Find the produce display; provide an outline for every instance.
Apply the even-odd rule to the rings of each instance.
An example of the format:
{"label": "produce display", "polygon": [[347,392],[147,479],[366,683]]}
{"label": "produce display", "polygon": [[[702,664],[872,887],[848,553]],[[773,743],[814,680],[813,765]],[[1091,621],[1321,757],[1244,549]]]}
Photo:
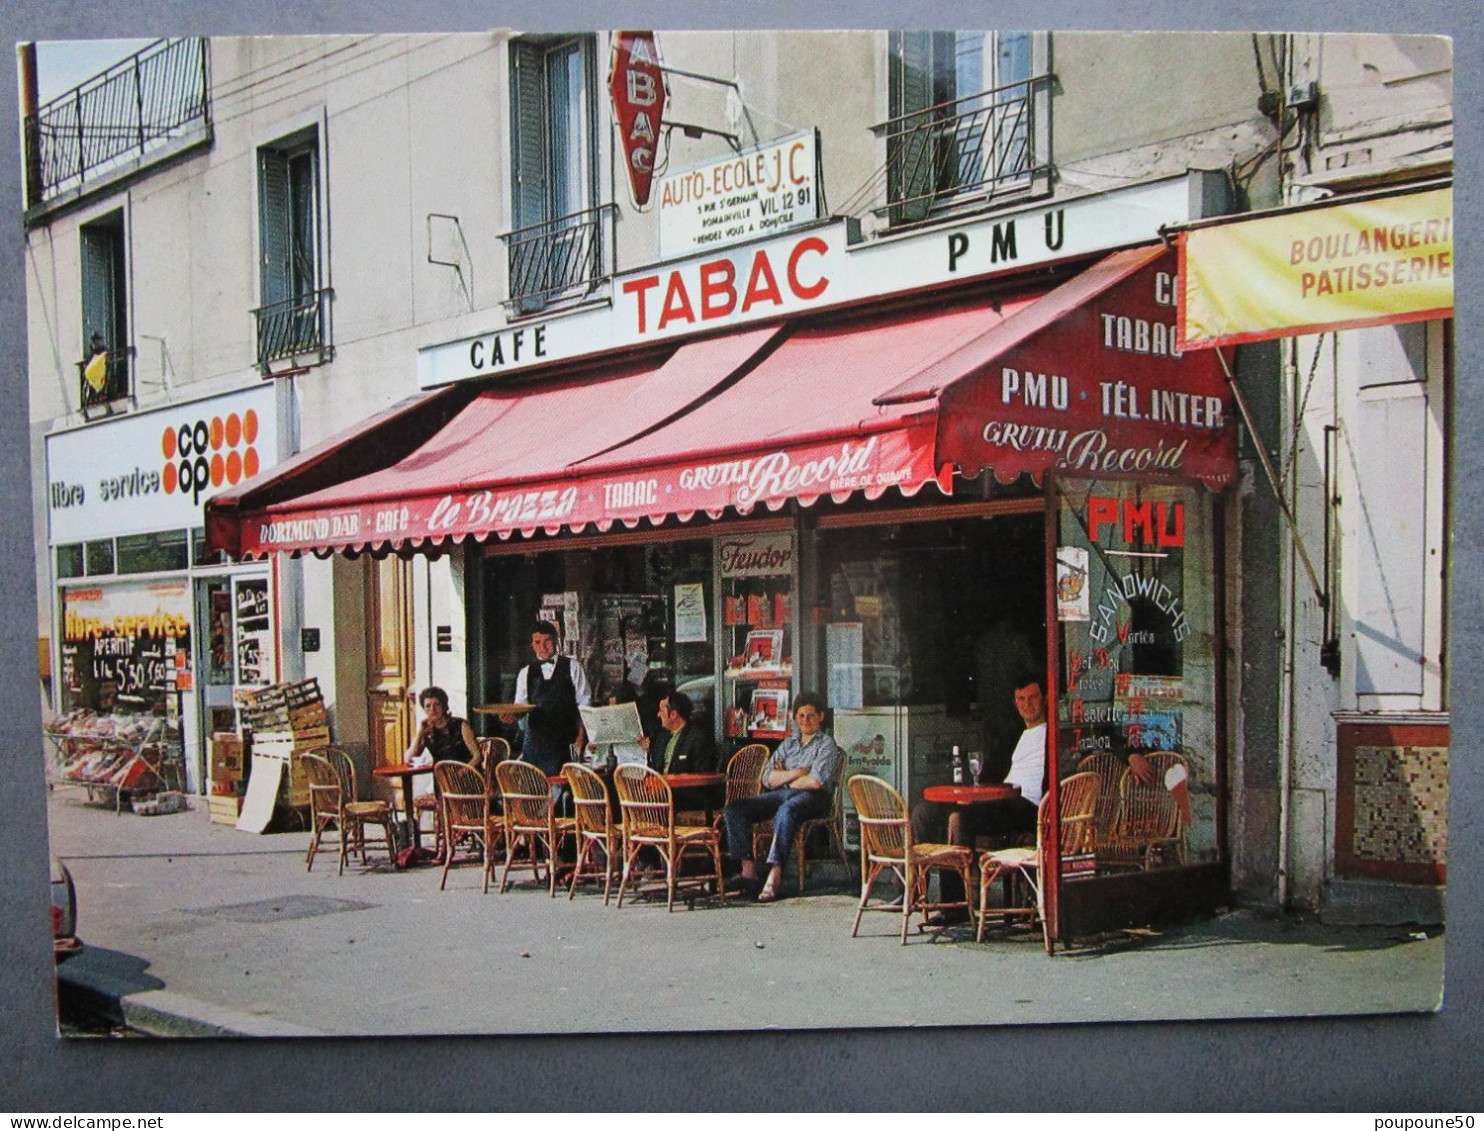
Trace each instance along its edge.
{"label": "produce display", "polygon": [[124,796],[154,793],[181,788],[182,751],[179,724],[154,715],[99,714],[88,708],[80,708],[49,718],[43,726],[55,745],[57,772],[62,780],[81,783],[90,790],[111,790],[115,808],[121,808]]}

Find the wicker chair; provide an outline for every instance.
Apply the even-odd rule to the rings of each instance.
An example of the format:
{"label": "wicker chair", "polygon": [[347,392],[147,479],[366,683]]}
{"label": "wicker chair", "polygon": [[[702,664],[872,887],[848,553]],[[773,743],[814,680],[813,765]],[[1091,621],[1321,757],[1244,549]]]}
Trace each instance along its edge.
{"label": "wicker chair", "polygon": [[358,851],[364,864],[367,860],[365,831],[368,824],[378,825],[383,831],[383,840],[371,842],[385,844],[391,859],[396,859],[392,811],[385,801],[356,801],[356,782],[353,763],[342,750],[329,746],[321,754],[307,753],[298,755],[309,782],[311,817],[313,832],[306,856],[307,870],[311,871],[325,832],[333,825],[338,837],[338,874],[343,874],[347,855],[353,844]]}
{"label": "wicker chair", "polygon": [[481,769],[486,785],[486,791],[493,798],[498,798],[498,787],[495,780],[494,767],[500,763],[509,760],[512,756],[510,743],[506,739],[499,737],[478,737],[477,743],[481,753]]}
{"label": "wicker chair", "polygon": [[[1050,824],[1053,817],[1049,793],[1038,806],[1037,841],[1035,847],[1013,847],[983,853],[980,858],[980,902],[976,939],[982,942],[988,917],[993,913],[1006,922],[1017,916],[1026,916],[1030,922],[1041,921],[1048,954],[1051,950],[1051,926],[1044,917],[1044,892],[1040,877],[1050,843]],[[1101,788],[1099,774],[1090,771],[1074,774],[1060,782],[1060,852],[1062,857],[1087,854],[1094,851],[1098,805]],[[989,895],[994,882],[1006,878],[1019,878],[1027,885],[1033,902],[1024,905],[990,908]]]}
{"label": "wicker chair", "polygon": [[837,787],[833,792],[831,811],[825,816],[807,819],[800,824],[796,840],[800,893],[806,889],[807,846],[813,831],[824,828],[833,851],[831,855],[849,867],[842,835],[843,817],[843,791]]}
{"label": "wicker chair", "polygon": [[441,804],[441,827],[444,831],[445,841],[440,889],[445,891],[447,875],[462,845],[473,846],[483,870],[483,891],[487,893],[493,869],[496,849],[503,839],[503,824],[498,814],[493,814],[483,775],[464,763],[445,759],[433,765],[433,774]]}
{"label": "wicker chair", "polygon": [[502,799],[506,849],[506,857],[499,890],[503,893],[508,889],[510,872],[520,849],[525,848],[526,861],[536,881],[541,882],[542,855],[545,855],[549,892],[554,898],[556,883],[556,860],[562,842],[575,832],[574,818],[556,816],[552,802],[551,787],[545,774],[536,766],[520,760],[508,760],[495,765],[495,776]]}
{"label": "wicker chair", "polygon": [[639,853],[646,845],[658,851],[664,863],[668,910],[673,911],[681,861],[687,852],[698,851],[710,853],[715,873],[711,878],[696,877],[697,885],[714,882],[716,894],[725,904],[725,895],[721,858],[721,837],[714,826],[676,825],[672,790],[662,775],[646,766],[634,763],[619,766],[614,773],[614,784],[619,798],[622,817],[623,869],[618,898],[620,908],[629,882],[635,874],[634,864]]}
{"label": "wicker chair", "polygon": [[[572,791],[577,847],[574,870],[568,886],[570,900],[579,882],[589,880],[603,880],[605,907],[609,901],[613,876],[622,852],[622,828],[614,824],[606,785],[601,777],[588,767],[575,763],[567,763],[563,768],[563,773]],[[593,853],[599,850],[603,853],[603,870],[597,871]]]}
{"label": "wicker chair", "polygon": [[1115,864],[1130,865],[1149,871],[1167,851],[1179,862],[1184,858],[1185,832],[1179,807],[1174,796],[1164,785],[1163,775],[1167,765],[1156,769],[1155,781],[1148,784],[1139,781],[1131,770],[1125,770],[1119,781],[1119,801],[1118,818],[1109,843],[1099,850],[1099,859]]}
{"label": "wicker chair", "polygon": [[1177,798],[1175,804],[1177,820],[1173,844],[1170,846],[1177,863],[1185,864],[1187,856],[1187,837],[1189,818],[1188,790],[1191,777],[1188,760],[1181,754],[1173,751],[1163,751],[1145,755],[1154,772],[1156,783],[1161,785],[1174,797],[1168,782],[1169,771],[1178,767],[1183,773],[1184,789],[1183,802]]}
{"label": "wicker chair", "polygon": [[[726,765],[725,804],[748,797],[757,796],[762,790],[762,779],[763,769],[770,755],[770,750],[765,744],[756,743],[743,746],[734,753]],[[719,826],[722,817],[718,814],[716,821]]]}
{"label": "wicker chair", "polygon": [[[890,911],[902,916],[901,941],[905,946],[911,914],[950,908],[970,909],[972,850],[967,847],[931,843],[913,844],[906,800],[887,782],[871,775],[855,775],[847,783],[860,823],[862,887],[851,936],[857,937],[861,918],[866,911]],[[964,882],[965,899],[954,903],[932,903],[927,900],[928,880],[934,869],[950,869],[958,873]],[[904,892],[899,906],[893,901],[870,902],[871,890],[883,871],[889,870],[903,883]]]}
{"label": "wicker chair", "polygon": [[1119,782],[1125,768],[1124,760],[1113,754],[1094,754],[1081,759],[1076,768],[1078,773],[1090,772],[1097,773],[1100,784],[1094,834],[1096,849],[1105,854],[1107,846],[1111,844],[1117,822],[1119,798]]}

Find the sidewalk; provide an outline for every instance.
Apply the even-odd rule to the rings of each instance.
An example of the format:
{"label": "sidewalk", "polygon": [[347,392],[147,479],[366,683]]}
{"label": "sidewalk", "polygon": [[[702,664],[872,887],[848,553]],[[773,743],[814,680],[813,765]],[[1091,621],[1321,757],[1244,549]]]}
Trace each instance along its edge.
{"label": "sidewalk", "polygon": [[69,986],[113,1002],[135,1029],[178,1035],[317,1035],[646,1031],[1260,1017],[1431,1010],[1441,999],[1444,940],[1401,928],[1336,928],[1236,913],[1098,948],[1046,957],[1038,932],[1018,932],[978,946],[967,929],[938,940],[916,934],[901,948],[895,916],[866,916],[859,940],[849,938],[855,895],[840,889],[770,905],[701,903],[668,915],[662,901],[604,908],[600,893],[553,900],[526,879],[509,893],[481,895],[479,868],[454,869],[441,893],[436,869],[336,872],[334,857],[323,853],[306,873],[307,832],[256,836],[209,823],[202,798],[190,812],[146,818],[87,804],[81,792],[63,787],[48,795],[52,850],[67,863],[77,884],[84,952],[58,969]]}

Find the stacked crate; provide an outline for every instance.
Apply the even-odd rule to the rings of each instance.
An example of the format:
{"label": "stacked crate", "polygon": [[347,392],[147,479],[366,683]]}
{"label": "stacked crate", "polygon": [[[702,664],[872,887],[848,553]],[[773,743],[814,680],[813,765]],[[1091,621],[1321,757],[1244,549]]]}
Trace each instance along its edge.
{"label": "stacked crate", "polygon": [[331,742],[329,719],[316,678],[301,681],[271,685],[248,695],[241,711],[243,726],[252,731],[252,754],[255,771],[261,759],[274,759],[284,763],[283,786],[278,803],[294,808],[307,807],[310,802],[307,779],[297,755],[324,750]]}
{"label": "stacked crate", "polygon": [[211,739],[210,791],[208,798],[208,805],[211,821],[215,823],[235,824],[240,814],[243,793],[245,789],[244,741],[234,732],[215,733]]}

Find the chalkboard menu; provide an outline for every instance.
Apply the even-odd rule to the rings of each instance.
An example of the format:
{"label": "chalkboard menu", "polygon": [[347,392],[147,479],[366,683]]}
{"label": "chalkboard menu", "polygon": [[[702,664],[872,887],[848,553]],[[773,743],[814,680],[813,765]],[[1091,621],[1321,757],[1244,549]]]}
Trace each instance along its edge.
{"label": "chalkboard menu", "polygon": [[173,704],[173,692],[190,688],[191,623],[188,591],[185,583],[138,583],[70,590],[64,593],[64,628],[61,649],[61,682],[64,707],[82,707],[102,713],[165,713]]}

